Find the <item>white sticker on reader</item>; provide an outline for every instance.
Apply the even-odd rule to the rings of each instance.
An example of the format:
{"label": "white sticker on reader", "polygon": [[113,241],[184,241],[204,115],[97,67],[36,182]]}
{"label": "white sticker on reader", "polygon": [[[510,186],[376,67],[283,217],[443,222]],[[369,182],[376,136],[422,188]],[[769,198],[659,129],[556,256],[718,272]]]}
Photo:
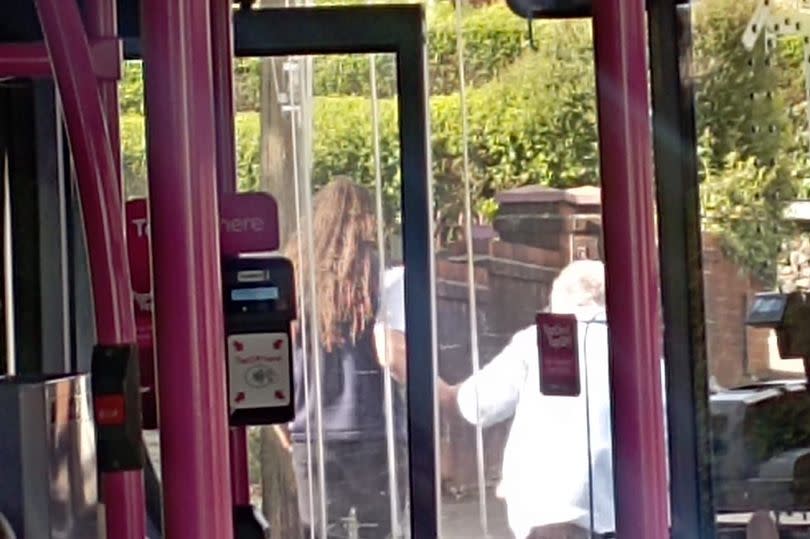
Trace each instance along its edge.
{"label": "white sticker on reader", "polygon": [[229,336],[227,342],[228,352],[229,386],[230,410],[288,406],[291,402],[290,371],[290,355],[289,336],[284,333],[260,333],[256,334],[239,334]]}

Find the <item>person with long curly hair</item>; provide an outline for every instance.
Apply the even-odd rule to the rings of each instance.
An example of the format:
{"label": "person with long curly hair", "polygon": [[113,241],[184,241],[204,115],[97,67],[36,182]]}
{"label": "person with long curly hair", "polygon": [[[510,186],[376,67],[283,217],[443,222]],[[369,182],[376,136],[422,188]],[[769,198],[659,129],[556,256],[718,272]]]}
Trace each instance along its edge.
{"label": "person with long curly hair", "polygon": [[[301,310],[307,321],[307,332],[317,328],[318,350],[312,350],[297,331],[294,365],[296,417],[289,427],[289,438],[298,488],[299,511],[304,528],[319,530],[321,509],[317,486],[311,490],[310,482],[318,477],[318,414],[316,396],[316,371],[320,388],[320,418],[323,436],[327,526],[329,539],[351,537],[349,520],[356,519],[363,539],[392,537],[384,395],[385,374],[375,346],[375,326],[380,299],[379,260],[374,200],[370,192],[345,177],[338,177],[319,190],[313,200],[312,236],[314,259],[310,261],[306,235],[295,235],[282,251],[295,265],[306,300]],[[394,419],[400,442],[405,433],[404,406],[396,393]],[[312,309],[311,289],[305,284],[313,272],[314,276],[316,309]],[[308,361],[308,380],[304,380],[304,361]],[[319,370],[314,369],[317,357]]]}

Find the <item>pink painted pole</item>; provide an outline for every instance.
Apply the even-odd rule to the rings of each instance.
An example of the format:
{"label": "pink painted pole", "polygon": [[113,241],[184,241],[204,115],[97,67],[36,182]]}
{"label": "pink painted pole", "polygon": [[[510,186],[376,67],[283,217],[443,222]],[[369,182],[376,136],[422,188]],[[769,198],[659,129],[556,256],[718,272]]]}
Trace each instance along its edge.
{"label": "pink painted pole", "polygon": [[236,506],[246,506],[251,504],[250,491],[249,465],[248,452],[248,441],[247,430],[244,428],[232,428],[230,431],[229,446],[230,452],[230,462],[231,482],[233,502]]}
{"label": "pink painted pole", "polygon": [[[106,117],[111,148],[118,173],[118,184],[121,193],[124,193],[123,178],[121,163],[121,151],[118,90],[117,80],[104,80],[99,82],[99,90],[106,113]],[[85,0],[84,7],[85,24],[89,37],[94,38],[117,39],[117,5],[116,0]],[[119,74],[122,58],[120,53],[117,59]]]}
{"label": "pink painted pole", "polygon": [[610,334],[614,430],[614,457],[617,537],[656,539],[668,538],[667,497],[661,380],[658,337],[660,333],[652,195],[653,185],[651,131],[648,90],[648,71],[644,0],[595,0],[593,6],[598,101],[604,232],[606,259],[607,306]]}
{"label": "pink painted pole", "polygon": [[214,107],[216,119],[217,139],[216,147],[218,182],[221,193],[236,192],[237,186],[234,115],[235,111],[233,92],[233,13],[231,0],[211,0],[212,44],[214,75]]}
{"label": "pink painted pole", "polygon": [[[132,344],[136,341],[124,227],[124,211],[115,181],[118,177],[106,127],[87,38],[76,3],[57,0],[36,0],[36,5],[63,106],[76,169],[86,229],[96,317],[97,337],[100,345]],[[108,538],[143,539],[145,535],[145,510],[142,472],[105,473],[103,485]]]}
{"label": "pink painted pole", "polygon": [[[44,43],[5,43],[0,45],[0,77],[45,78],[50,78],[53,74],[47,49]],[[120,48],[120,42],[116,39],[90,40],[90,49],[92,63],[96,78],[117,80],[120,74],[120,70],[117,63],[121,53]]]}
{"label": "pink painted pole", "polygon": [[13,43],[0,45],[0,77],[48,78],[52,76],[50,61],[45,46],[37,43]]}
{"label": "pink painted pole", "polygon": [[[217,141],[216,146],[217,168],[217,182],[220,193],[225,194],[235,192],[237,187],[233,87],[233,67],[232,2],[228,0],[211,0],[212,45],[214,96]],[[230,428],[229,439],[232,491],[234,504],[239,505],[250,505],[250,486],[247,437],[246,428]]]}
{"label": "pink painted pole", "polygon": [[146,86],[146,105],[156,342],[160,416],[165,536],[170,538],[229,539],[233,537],[231,485],[230,481],[224,347],[218,219],[210,6],[206,0],[144,0],[142,4],[142,38]]}

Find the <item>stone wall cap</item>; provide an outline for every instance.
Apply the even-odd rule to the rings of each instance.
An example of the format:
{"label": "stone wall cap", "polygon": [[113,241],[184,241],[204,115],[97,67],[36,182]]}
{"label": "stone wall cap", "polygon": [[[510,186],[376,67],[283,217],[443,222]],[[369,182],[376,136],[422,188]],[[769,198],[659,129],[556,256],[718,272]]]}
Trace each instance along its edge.
{"label": "stone wall cap", "polygon": [[499,204],[522,203],[557,202],[566,202],[573,205],[597,205],[601,203],[600,194],[600,188],[595,186],[588,186],[566,189],[560,189],[537,185],[529,185],[500,192],[496,194],[496,199]]}

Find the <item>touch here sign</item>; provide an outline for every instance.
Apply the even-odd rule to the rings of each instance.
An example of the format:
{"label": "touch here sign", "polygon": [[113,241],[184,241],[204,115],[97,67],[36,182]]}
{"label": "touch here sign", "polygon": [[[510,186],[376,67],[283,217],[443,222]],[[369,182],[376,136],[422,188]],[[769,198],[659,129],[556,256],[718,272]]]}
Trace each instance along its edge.
{"label": "touch here sign", "polygon": [[[268,194],[260,193],[240,193],[220,195],[220,247],[223,255],[234,256],[244,253],[273,251],[279,249],[278,211],[277,204],[274,198]],[[146,199],[137,199],[126,202],[127,243],[132,282],[134,292],[143,294],[151,292],[151,278],[149,260],[150,240],[150,229],[148,219],[148,207]]]}

